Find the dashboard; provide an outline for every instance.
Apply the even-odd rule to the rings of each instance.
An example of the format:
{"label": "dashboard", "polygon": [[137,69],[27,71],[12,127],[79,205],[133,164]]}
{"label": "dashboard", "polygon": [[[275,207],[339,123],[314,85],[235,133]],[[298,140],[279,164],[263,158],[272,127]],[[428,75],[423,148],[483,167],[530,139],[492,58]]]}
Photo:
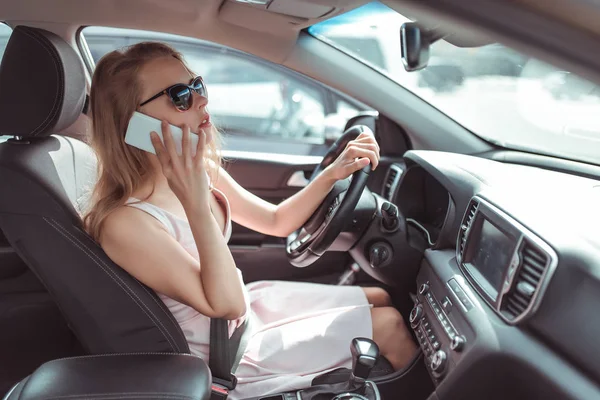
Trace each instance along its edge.
{"label": "dashboard", "polygon": [[428,371],[437,388],[431,398],[448,399],[551,399],[600,399],[600,320],[596,311],[600,303],[600,182],[594,180],[528,166],[514,165],[466,155],[429,151],[408,151],[403,162],[390,165],[380,195],[397,206],[412,234],[422,236],[427,244],[417,278],[418,292],[413,294],[414,306],[408,319],[425,355]]}

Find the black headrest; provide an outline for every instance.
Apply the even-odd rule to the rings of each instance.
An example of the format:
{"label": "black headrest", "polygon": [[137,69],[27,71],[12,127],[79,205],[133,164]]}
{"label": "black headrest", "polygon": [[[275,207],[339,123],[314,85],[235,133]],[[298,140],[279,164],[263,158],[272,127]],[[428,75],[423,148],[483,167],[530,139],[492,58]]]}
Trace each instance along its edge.
{"label": "black headrest", "polygon": [[58,132],[74,123],[81,113],[84,106],[86,95],[86,86],[84,70],[81,60],[72,47],[56,34],[40,29],[22,26],[16,26],[7,45],[0,67],[0,135],[11,135],[31,138],[47,136]]}

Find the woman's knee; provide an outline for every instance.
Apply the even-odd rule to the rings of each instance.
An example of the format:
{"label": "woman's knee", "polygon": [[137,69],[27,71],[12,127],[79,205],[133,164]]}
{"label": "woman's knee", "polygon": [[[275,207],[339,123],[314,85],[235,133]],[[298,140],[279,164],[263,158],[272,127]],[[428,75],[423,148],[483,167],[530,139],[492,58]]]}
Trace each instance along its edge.
{"label": "woman's knee", "polygon": [[379,337],[382,341],[393,340],[402,340],[410,336],[409,332],[402,316],[395,308],[391,307],[382,307],[372,309],[373,331],[374,338]]}
{"label": "woman's knee", "polygon": [[363,290],[364,291],[368,301],[370,305],[371,303],[375,307],[387,307],[392,306],[392,301],[390,296],[386,290],[379,287],[364,287]]}
{"label": "woman's knee", "polygon": [[414,355],[417,347],[400,313],[395,309],[391,307],[385,307],[381,308],[376,308],[372,309],[373,328],[373,339],[380,348],[380,352],[391,363],[395,370],[403,368],[411,359]]}

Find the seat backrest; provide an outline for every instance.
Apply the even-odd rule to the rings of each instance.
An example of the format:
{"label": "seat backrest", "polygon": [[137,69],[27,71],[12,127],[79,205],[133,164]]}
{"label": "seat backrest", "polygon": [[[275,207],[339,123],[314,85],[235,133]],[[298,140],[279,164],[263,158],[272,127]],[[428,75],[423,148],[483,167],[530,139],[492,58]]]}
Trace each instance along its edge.
{"label": "seat backrest", "polygon": [[17,137],[0,144],[0,226],[11,246],[39,278],[58,305],[69,325],[86,350],[93,354],[127,352],[166,352],[189,353],[189,348],[183,332],[168,309],[153,291],[139,282],[110,260],[98,245],[82,229],[80,213],[96,177],[96,158],[90,147],[76,139],[52,135],[73,124],[82,111],[85,100],[85,74],[80,58],[71,46],[55,34],[41,29],[19,26],[13,31],[0,66],[0,133]]}

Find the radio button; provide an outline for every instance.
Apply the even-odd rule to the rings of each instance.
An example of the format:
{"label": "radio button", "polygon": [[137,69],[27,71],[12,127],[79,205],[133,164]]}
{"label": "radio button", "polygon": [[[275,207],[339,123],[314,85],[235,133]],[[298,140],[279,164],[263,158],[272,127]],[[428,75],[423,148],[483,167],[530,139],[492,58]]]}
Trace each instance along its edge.
{"label": "radio button", "polygon": [[461,287],[455,279],[453,278],[448,281],[448,284],[451,289],[460,302],[466,310],[466,311],[470,311],[473,307],[473,305],[466,295],[462,288]]}
{"label": "radio button", "polygon": [[442,303],[442,306],[443,308],[447,313],[451,311],[452,305],[452,303],[448,297],[445,297]]}
{"label": "radio button", "polygon": [[438,341],[434,341],[432,344],[433,349],[437,351],[438,350],[439,350],[441,346],[440,347],[440,343]]}
{"label": "radio button", "polygon": [[461,290],[461,289],[459,285],[455,279],[453,278],[448,281],[448,284],[450,287],[454,292],[459,292],[457,291]]}

